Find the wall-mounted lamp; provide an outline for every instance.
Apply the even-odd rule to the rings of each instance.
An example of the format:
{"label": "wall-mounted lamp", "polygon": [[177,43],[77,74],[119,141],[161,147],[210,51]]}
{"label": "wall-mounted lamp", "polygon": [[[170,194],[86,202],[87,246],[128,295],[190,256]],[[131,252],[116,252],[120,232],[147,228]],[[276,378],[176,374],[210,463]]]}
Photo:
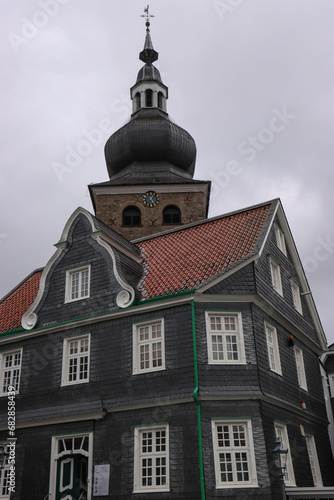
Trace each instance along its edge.
{"label": "wall-mounted lamp", "polygon": [[287,457],[288,453],[288,449],[284,449],[281,442],[278,438],[275,443],[275,448],[271,451],[274,456],[274,463],[279,475],[281,488],[281,492],[282,500],[286,500],[285,487],[284,482],[284,478],[286,471]]}

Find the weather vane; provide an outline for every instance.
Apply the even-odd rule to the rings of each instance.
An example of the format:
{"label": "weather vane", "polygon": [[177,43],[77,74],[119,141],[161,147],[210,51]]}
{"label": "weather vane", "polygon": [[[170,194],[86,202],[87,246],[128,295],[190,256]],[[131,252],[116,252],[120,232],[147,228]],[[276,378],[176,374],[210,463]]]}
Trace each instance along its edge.
{"label": "weather vane", "polygon": [[140,16],[146,19],[146,25],[147,27],[150,26],[150,18],[156,17],[155,16],[149,13],[149,6],[148,4],[146,8],[144,8],[144,14]]}

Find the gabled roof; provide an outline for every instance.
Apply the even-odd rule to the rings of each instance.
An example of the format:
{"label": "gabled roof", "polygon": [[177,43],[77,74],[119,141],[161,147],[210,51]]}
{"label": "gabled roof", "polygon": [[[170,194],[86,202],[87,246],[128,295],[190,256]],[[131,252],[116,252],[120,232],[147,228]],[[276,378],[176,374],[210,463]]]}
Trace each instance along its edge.
{"label": "gabled roof", "polygon": [[268,203],[189,225],[185,227],[135,241],[142,252],[144,276],[139,285],[144,300],[173,294],[195,289],[204,284],[209,280],[251,256],[253,252],[257,253],[261,244],[259,238],[272,203]]}
{"label": "gabled roof", "polygon": [[0,333],[21,329],[21,319],[23,314],[30,306],[33,302],[38,292],[40,279],[43,269],[39,269],[34,271],[15,288],[8,294],[4,297],[0,303]]}
{"label": "gabled roof", "polygon": [[[258,251],[265,236],[264,226],[270,208],[274,202],[268,202],[263,204],[175,229],[137,240],[134,245],[123,238],[89,214],[97,228],[107,233],[122,245],[125,250],[128,245],[133,252],[137,246],[142,255],[144,275],[139,285],[139,289],[144,300],[160,296],[165,296],[194,289],[246,259]],[[42,270],[37,270],[32,273],[0,302],[0,333],[21,329],[21,320],[23,315],[32,305],[37,296]],[[65,227],[62,239],[66,239],[65,233],[77,211],[70,218]]]}
{"label": "gabled roof", "polygon": [[[70,218],[65,226],[61,241],[55,246],[61,248],[66,242],[66,235],[73,218],[79,213],[84,213],[91,223],[94,230],[92,234],[99,238],[100,232],[106,240],[103,245],[107,244],[123,252],[142,265],[144,275],[137,286],[141,296],[141,301],[194,290],[203,292],[238,269],[259,258],[262,252],[276,215],[284,232],[293,263],[298,273],[302,291],[310,289],[282,207],[279,198],[262,204],[170,230],[130,242],[123,238],[99,221],[85,210],[79,207]],[[42,275],[42,270],[34,271],[12,291],[0,301],[0,334],[21,328],[21,320],[27,315],[42,293],[46,274],[49,267],[49,262]],[[306,297],[323,349],[326,350],[326,341],[319,317],[312,297],[309,293]]]}

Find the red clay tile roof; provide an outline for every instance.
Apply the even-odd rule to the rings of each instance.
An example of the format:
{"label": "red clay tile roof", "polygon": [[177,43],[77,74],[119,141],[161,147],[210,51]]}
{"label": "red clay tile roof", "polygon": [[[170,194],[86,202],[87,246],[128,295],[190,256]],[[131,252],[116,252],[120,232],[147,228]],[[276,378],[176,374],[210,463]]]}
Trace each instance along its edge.
{"label": "red clay tile roof", "polygon": [[8,295],[3,300],[0,304],[0,333],[14,330],[21,329],[21,319],[23,314],[30,306],[33,302],[38,292],[40,278],[43,270],[36,270]]}
{"label": "red clay tile roof", "polygon": [[[165,296],[194,289],[199,285],[248,256],[254,249],[271,205],[267,204],[236,213],[216,218],[174,231],[139,241],[135,244],[141,249],[143,259],[144,276],[139,285],[143,300],[161,296]],[[32,304],[37,294],[42,270],[37,270],[32,273],[0,302],[0,334],[21,328],[21,319],[23,314]]]}
{"label": "red clay tile roof", "polygon": [[141,248],[145,275],[139,286],[143,299],[148,299],[182,292],[191,290],[247,256],[253,251],[259,236],[270,207],[270,204],[218,218],[170,233],[137,242],[137,246]]}

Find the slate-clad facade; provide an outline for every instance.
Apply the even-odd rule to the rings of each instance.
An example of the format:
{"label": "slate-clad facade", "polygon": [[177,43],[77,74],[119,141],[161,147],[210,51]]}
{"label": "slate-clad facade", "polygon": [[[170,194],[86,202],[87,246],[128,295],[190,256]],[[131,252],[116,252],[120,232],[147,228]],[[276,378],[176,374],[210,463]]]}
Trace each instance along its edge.
{"label": "slate-clad facade", "polygon": [[[199,500],[255,498],[265,500],[282,499],[282,487],[272,451],[278,438],[289,452],[284,487],[288,499],[334,498],[334,466],[328,429],[333,422],[323,388],[325,363],[331,371],[332,359],[281,203],[278,199],[207,220],[203,211],[189,225],[183,216],[182,191],[175,188],[181,204],[168,213],[174,222],[168,226],[159,223],[159,233],[153,234],[148,217],[138,221],[135,205],[126,213],[132,223],[120,231],[107,214],[102,220],[79,207],[68,219],[55,251],[44,269],[33,272],[0,302],[0,441],[9,452],[15,436],[15,484],[13,488],[8,461],[0,476],[0,499],[23,500],[74,500],[114,498],[122,500],[177,499]],[[111,174],[104,193],[100,184],[90,187],[97,217],[104,210],[101,196],[130,195],[133,189],[146,191],[150,170],[157,174],[154,194],[141,193],[140,213],[160,208],[159,187],[166,193],[182,181],[196,191],[199,187],[191,178],[195,159],[192,143],[185,146],[184,158],[175,159],[175,151],[168,151],[166,163],[152,162],[152,149],[125,165],[117,140],[108,139],[107,165]],[[145,63],[133,91],[134,113],[145,113],[147,107],[160,107],[159,114],[166,113],[166,89],[152,64],[157,57],[150,38],[148,22],[145,46],[140,56]],[[8,430],[9,401],[15,401],[16,431]],[[117,170],[111,154],[116,143]],[[185,131],[175,132],[177,137],[188,137]],[[186,203],[191,214],[192,196]],[[135,233],[135,241],[124,238]],[[120,222],[123,208],[116,214]]]}

